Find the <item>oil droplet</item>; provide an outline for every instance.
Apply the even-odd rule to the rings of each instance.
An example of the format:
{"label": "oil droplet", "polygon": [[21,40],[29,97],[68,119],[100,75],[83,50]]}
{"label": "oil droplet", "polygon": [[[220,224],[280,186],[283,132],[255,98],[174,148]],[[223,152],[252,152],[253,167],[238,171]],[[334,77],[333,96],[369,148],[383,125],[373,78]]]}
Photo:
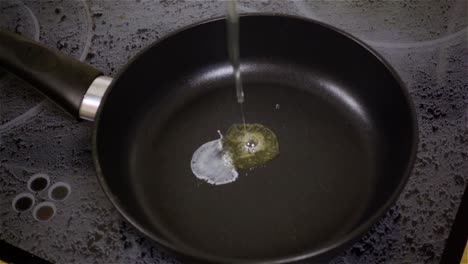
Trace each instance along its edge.
{"label": "oil droplet", "polygon": [[17,212],[24,212],[29,210],[33,207],[35,200],[33,195],[29,193],[20,193],[13,199],[12,204],[13,209]]}

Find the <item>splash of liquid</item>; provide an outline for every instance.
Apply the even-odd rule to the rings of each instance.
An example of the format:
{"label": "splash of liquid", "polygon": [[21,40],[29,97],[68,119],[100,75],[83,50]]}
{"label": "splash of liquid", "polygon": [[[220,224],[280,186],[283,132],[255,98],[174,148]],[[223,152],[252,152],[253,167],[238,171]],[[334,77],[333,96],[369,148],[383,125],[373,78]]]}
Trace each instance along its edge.
{"label": "splash of liquid", "polygon": [[198,178],[211,184],[218,185],[230,183],[236,180],[239,174],[237,170],[243,170],[255,168],[263,165],[276,157],[279,153],[279,144],[276,136],[271,130],[260,124],[234,124],[228,130],[225,137],[216,140],[210,141],[202,145],[194,152],[191,162],[191,168],[194,175]]}
{"label": "splash of liquid", "polygon": [[194,153],[191,160],[191,170],[196,177],[209,183],[215,185],[219,185],[229,183],[234,181],[238,178],[238,173],[233,164],[230,155],[224,151],[222,140],[223,138],[220,132],[220,139],[210,141],[200,146]]}

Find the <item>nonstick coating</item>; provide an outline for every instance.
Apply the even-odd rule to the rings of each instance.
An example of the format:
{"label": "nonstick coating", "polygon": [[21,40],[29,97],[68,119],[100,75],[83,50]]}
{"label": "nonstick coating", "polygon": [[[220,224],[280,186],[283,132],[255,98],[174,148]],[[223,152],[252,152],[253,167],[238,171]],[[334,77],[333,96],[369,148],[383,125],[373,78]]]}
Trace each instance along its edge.
{"label": "nonstick coating", "polygon": [[99,178],[107,194],[122,214],[141,231],[164,246],[183,254],[199,259],[216,262],[290,261],[310,257],[318,258],[336,253],[367,230],[388,208],[396,198],[406,182],[415,153],[417,133],[413,109],[401,82],[390,68],[370,50],[350,37],[319,23],[286,16],[243,16],[241,20],[241,62],[246,97],[245,112],[248,123],[262,123],[277,134],[280,145],[280,155],[266,166],[249,171],[241,171],[239,178],[233,183],[215,186],[197,179],[189,169],[192,153],[202,144],[218,138],[217,130],[224,132],[233,124],[241,121],[225,44],[225,23],[222,19],[206,22],[177,33],[157,43],[135,58],[115,79],[99,113],[94,139]]}

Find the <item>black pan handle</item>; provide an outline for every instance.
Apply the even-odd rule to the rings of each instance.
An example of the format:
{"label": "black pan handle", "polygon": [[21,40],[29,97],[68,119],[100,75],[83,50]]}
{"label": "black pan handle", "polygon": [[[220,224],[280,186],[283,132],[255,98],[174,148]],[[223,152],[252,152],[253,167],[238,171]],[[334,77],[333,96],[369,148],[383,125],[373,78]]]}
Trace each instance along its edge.
{"label": "black pan handle", "polygon": [[98,76],[103,75],[100,71],[90,66],[43,45],[10,32],[0,30],[0,67],[31,84],[74,116],[79,118],[79,108],[84,96],[91,84]]}

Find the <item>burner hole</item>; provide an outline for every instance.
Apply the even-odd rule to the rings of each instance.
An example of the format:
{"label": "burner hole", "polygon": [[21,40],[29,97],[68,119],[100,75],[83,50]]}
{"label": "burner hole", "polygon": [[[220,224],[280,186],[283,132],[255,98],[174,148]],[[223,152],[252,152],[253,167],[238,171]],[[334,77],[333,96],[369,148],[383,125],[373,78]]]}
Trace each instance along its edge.
{"label": "burner hole", "polygon": [[33,212],[33,216],[36,220],[41,221],[47,221],[51,219],[55,215],[56,211],[56,205],[51,202],[49,202],[45,201],[47,202],[42,202],[37,205],[34,209]]}
{"label": "burner hole", "polygon": [[35,174],[29,179],[28,184],[28,189],[33,192],[39,192],[45,189],[49,186],[50,180],[49,176],[45,174]]}
{"label": "burner hole", "polygon": [[70,185],[64,182],[57,182],[50,187],[48,194],[50,199],[56,201],[60,201],[64,200],[69,196],[71,192],[71,188]]}
{"label": "burner hole", "polygon": [[13,199],[12,204],[14,210],[18,212],[22,212],[30,210],[33,206],[35,201],[33,195],[29,193],[23,193],[19,194]]}

